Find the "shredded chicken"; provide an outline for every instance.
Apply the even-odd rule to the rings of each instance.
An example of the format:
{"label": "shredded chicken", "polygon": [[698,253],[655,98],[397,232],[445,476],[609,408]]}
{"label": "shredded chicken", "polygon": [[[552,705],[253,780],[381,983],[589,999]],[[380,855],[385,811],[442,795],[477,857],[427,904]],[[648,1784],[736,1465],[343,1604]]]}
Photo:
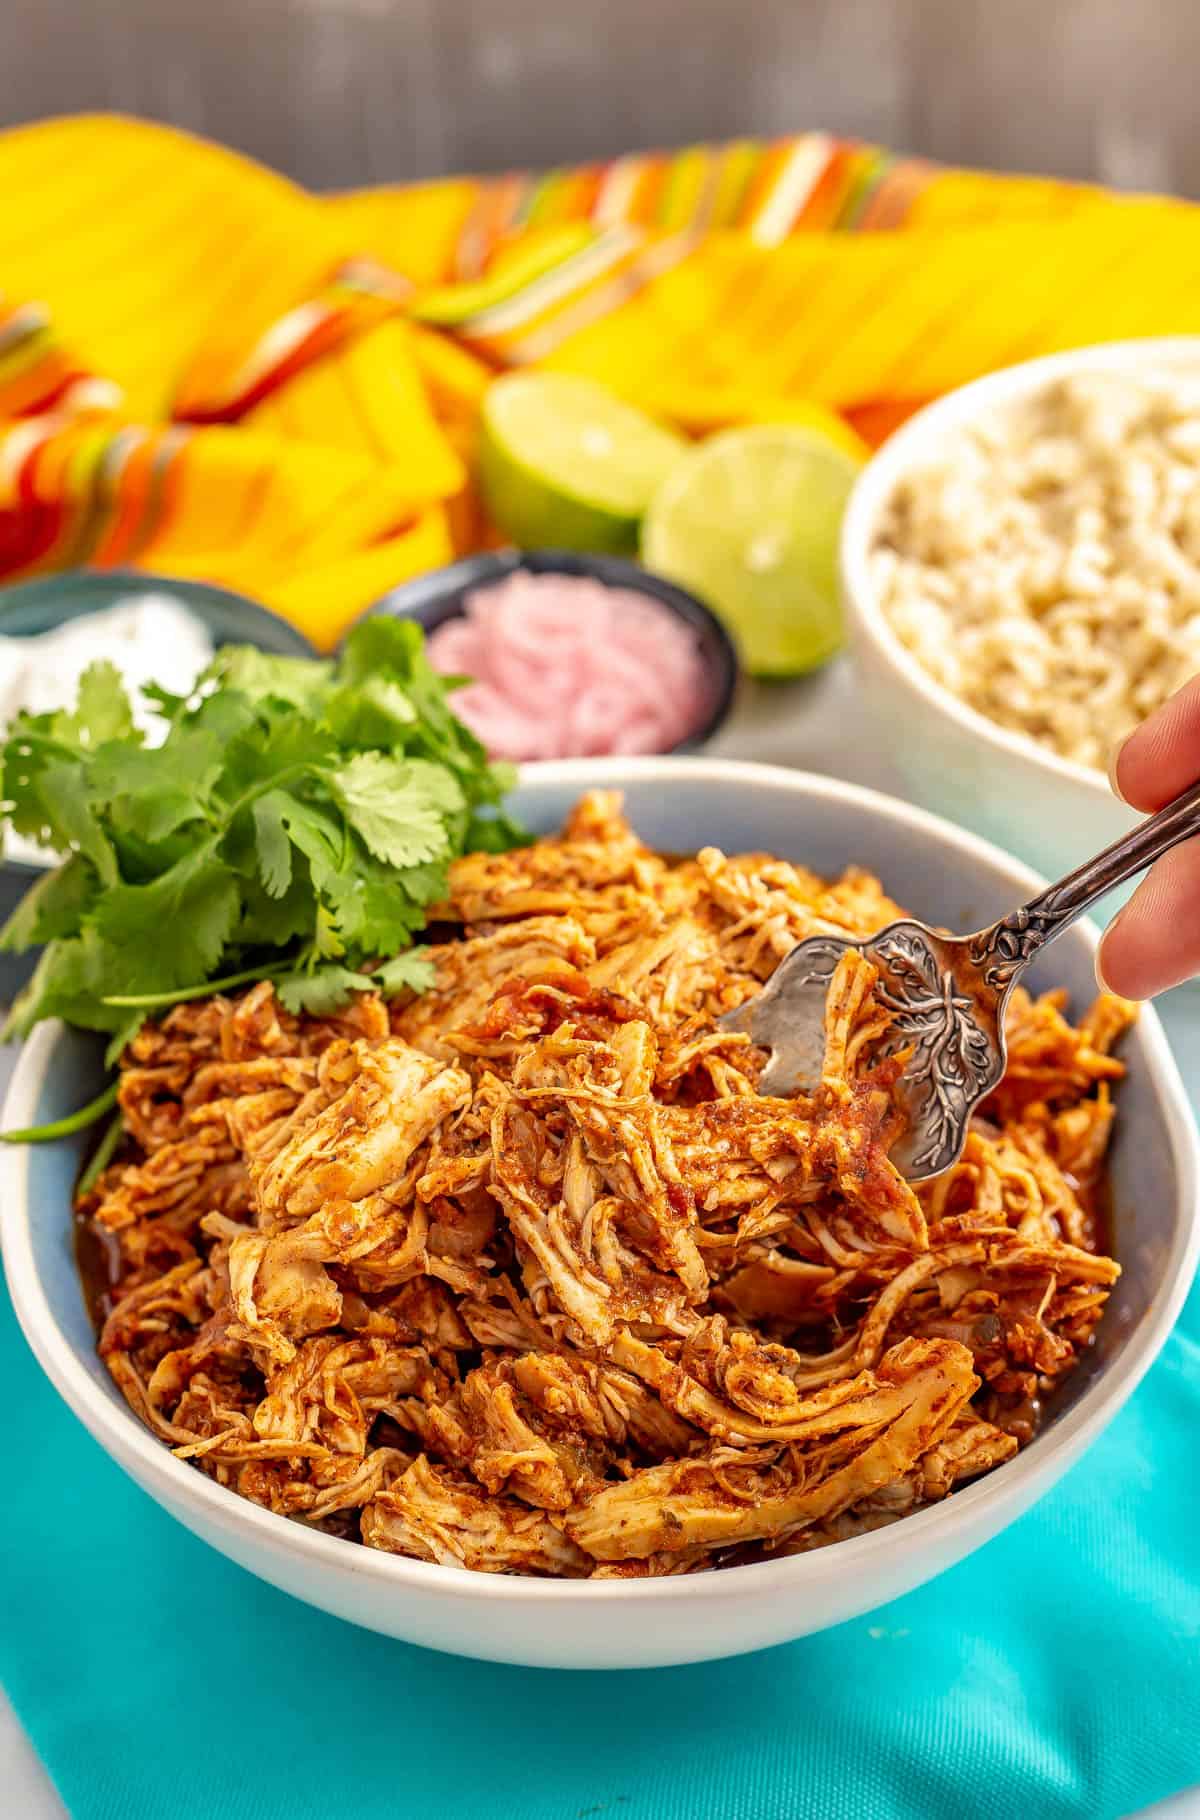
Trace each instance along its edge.
{"label": "shredded chicken", "polygon": [[830,986],[823,1079],[814,1093],[787,1102],[758,1095],[761,1053],[716,1020],[755,993],[795,942],[815,932],[867,935],[900,913],[875,880],[853,869],[835,884],[766,854],[670,861],[641,845],[612,795],[586,796],[559,837],[457,863],[439,920],[463,933],[431,947],[434,987],[390,1008],[368,995],[334,1019],[291,1017],[268,986],[180,1006],[139,1034],[122,1060],[123,1149],[80,1205],[109,1262],[99,1351],[137,1415],[183,1458],[246,1498],[365,1545],[475,1571],[609,1577],[684,1573],[823,1546],[886,1524],[1000,1464],[1033,1437],[1043,1404],[1089,1343],[1119,1268],[1103,1251],[1104,1165],[1122,1064],[1112,1053],[1134,1009],[1107,995],[1072,1026],[1061,993],[1012,1001],[1008,1068],[951,1171],[915,1192],[888,1159],[900,1129],[873,967],[851,949]]}

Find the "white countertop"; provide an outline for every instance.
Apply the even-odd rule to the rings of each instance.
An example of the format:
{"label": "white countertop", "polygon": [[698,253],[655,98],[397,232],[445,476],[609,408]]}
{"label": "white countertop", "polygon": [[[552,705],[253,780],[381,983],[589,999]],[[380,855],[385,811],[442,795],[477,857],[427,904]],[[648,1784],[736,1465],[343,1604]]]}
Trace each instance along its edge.
{"label": "white countertop", "polygon": [[[850,668],[843,660],[805,682],[748,689],[720,738],[712,746],[713,754],[831,772],[852,782],[884,790],[898,790],[897,779],[861,709]],[[8,1701],[0,1689],[0,1815],[13,1820],[70,1820]],[[1200,1820],[1200,1789],[1194,1789],[1145,1811],[1144,1820]],[[11,1064],[11,1052],[0,1050],[0,1086],[6,1084]]]}

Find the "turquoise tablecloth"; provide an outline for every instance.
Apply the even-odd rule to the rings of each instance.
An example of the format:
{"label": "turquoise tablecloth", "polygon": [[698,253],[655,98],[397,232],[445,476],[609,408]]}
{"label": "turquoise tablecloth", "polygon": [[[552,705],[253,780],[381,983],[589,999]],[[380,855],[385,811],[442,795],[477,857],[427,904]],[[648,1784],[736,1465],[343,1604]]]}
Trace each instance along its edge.
{"label": "turquoise tablecloth", "polygon": [[[932,1585],[865,1619],[812,1639],[728,1663],[645,1673],[571,1675],[485,1666],[401,1646],[319,1615],[252,1579],[182,1531],[111,1465],[41,1378],[5,1302],[0,1311],[4,1471],[0,1678],[76,1820],[586,1820],[1111,1820],[1200,1780],[1200,1291],[1126,1412],[1055,1492],[1011,1530]],[[1200,1028],[1188,1029],[1186,1008],[1169,1016],[1187,1078],[1200,1081]]]}

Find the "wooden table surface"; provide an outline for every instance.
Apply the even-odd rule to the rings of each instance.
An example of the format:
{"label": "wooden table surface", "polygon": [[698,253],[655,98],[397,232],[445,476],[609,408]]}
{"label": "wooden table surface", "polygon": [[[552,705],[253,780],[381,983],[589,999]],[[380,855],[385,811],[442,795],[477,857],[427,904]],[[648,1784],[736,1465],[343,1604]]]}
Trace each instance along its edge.
{"label": "wooden table surface", "polygon": [[610,156],[627,149],[749,134],[781,134],[819,127],[947,160],[1200,194],[1200,136],[1194,132],[1194,72],[1200,62],[1200,6],[1188,0],[728,0],[4,0],[0,125],[81,109],[117,109],[158,118],[226,141],[318,188]]}

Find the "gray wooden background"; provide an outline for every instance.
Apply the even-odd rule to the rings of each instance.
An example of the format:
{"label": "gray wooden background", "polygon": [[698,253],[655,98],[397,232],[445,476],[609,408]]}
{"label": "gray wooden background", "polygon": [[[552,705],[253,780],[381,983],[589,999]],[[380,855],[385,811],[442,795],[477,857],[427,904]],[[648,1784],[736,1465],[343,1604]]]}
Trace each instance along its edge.
{"label": "gray wooden background", "polygon": [[546,164],[744,132],[771,134],[818,125],[952,161],[1098,177],[1119,185],[1200,194],[1200,135],[1194,124],[1200,49],[1200,0],[0,0],[0,125],[85,108],[114,108],[158,118],[222,139],[319,188],[456,171]]}

